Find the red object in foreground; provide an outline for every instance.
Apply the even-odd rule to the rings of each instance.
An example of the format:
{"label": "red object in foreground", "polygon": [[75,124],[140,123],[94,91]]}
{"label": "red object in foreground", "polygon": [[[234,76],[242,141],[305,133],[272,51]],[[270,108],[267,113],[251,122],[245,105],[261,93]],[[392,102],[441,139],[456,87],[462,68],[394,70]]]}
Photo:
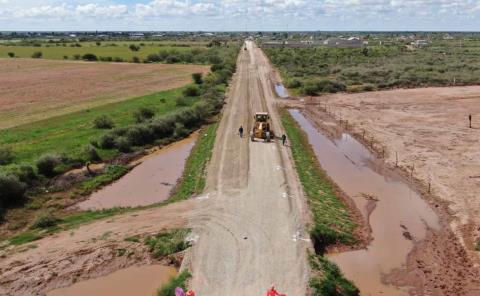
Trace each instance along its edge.
{"label": "red object in foreground", "polygon": [[267,292],[267,296],[286,296],[285,294],[281,294],[276,291],[274,286],[272,286]]}
{"label": "red object in foreground", "polygon": [[195,293],[191,290],[189,290],[186,294],[186,296],[195,296]]}

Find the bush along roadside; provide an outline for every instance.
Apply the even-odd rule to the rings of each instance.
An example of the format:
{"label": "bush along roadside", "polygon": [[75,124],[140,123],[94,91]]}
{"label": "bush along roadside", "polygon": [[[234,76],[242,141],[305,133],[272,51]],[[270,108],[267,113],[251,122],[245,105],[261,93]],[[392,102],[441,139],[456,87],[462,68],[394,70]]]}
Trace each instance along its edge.
{"label": "bush along roadside", "polygon": [[344,278],[336,265],[330,262],[323,256],[328,246],[336,244],[354,244],[356,240],[353,233],[356,225],[351,218],[347,207],[335,193],[333,185],[321,168],[314,152],[308,141],[307,137],[300,127],[286,110],[281,110],[282,123],[290,140],[292,153],[298,174],[308,201],[309,207],[313,215],[313,224],[310,228],[310,235],[314,245],[316,255],[310,255],[310,263],[313,271],[313,276],[310,282],[310,286],[316,295],[358,295],[358,291],[348,280]]}

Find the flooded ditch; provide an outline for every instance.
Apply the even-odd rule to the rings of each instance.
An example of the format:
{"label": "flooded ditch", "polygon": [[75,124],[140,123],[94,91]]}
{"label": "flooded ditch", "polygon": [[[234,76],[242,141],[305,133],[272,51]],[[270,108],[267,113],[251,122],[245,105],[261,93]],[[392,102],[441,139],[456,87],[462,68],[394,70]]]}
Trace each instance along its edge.
{"label": "flooded ditch", "polygon": [[440,230],[439,218],[422,198],[397,174],[383,167],[372,153],[359,142],[348,134],[344,133],[339,137],[332,140],[316,128],[297,110],[290,110],[290,113],[301,126],[306,133],[321,166],[343,191],[351,197],[371,226],[373,241],[364,249],[360,250],[328,255],[331,260],[337,263],[346,276],[354,282],[364,295],[408,295],[407,288],[398,288],[385,284],[382,280],[383,276],[395,269],[405,266],[408,254],[412,249],[415,242],[424,239],[428,229]]}
{"label": "flooded ditch", "polygon": [[156,295],[156,291],[163,285],[167,283],[171,278],[175,276],[177,272],[175,268],[159,265],[146,265],[144,266],[135,266],[120,270],[105,276],[76,283],[68,287],[54,290],[47,293],[47,296],[73,296],[96,295],[111,295],[120,296],[143,295]]}
{"label": "flooded ditch", "polygon": [[115,207],[129,207],[142,206],[157,203],[166,200],[169,196],[171,191],[183,173],[185,162],[189,155],[196,141],[197,135],[195,134],[188,138],[177,142],[154,152],[134,162],[133,165],[138,164],[133,170],[112,184],[94,193],[86,200],[76,205],[83,210],[93,210],[110,208]]}
{"label": "flooded ditch", "polygon": [[287,89],[286,89],[282,83],[277,83],[274,85],[275,91],[279,97],[284,98],[288,98],[289,96]]}

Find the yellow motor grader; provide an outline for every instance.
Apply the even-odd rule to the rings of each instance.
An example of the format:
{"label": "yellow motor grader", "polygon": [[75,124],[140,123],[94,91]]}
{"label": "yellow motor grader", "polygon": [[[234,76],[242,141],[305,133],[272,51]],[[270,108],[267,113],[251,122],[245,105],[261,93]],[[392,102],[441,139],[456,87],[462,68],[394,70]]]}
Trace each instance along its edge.
{"label": "yellow motor grader", "polygon": [[265,141],[266,142],[270,142],[273,138],[274,140],[274,133],[272,129],[271,128],[270,117],[268,113],[266,112],[257,112],[254,116],[254,126],[250,134],[250,136],[252,143],[256,139],[261,139]]}

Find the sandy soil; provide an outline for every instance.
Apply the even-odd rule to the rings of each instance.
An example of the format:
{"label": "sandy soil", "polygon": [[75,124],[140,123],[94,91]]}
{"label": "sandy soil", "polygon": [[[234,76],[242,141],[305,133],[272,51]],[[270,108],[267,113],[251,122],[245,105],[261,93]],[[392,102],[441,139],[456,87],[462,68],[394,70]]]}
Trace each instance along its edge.
{"label": "sandy soil", "polygon": [[[431,232],[424,241],[416,245],[414,251],[409,254],[406,270],[399,270],[386,278],[391,282],[415,286],[415,295],[476,295],[480,292],[479,273],[480,253],[474,250],[474,243],[480,239],[480,201],[477,196],[480,191],[480,125],[480,87],[458,87],[456,88],[433,88],[387,91],[357,94],[339,94],[307,99],[306,111],[311,117],[334,116],[338,121],[341,117],[343,128],[347,119],[349,131],[368,144],[373,141],[373,149],[380,155],[385,154],[385,161],[389,167],[395,167],[397,155],[399,169],[405,176],[409,176],[413,169],[413,185],[420,190],[441,217],[446,226],[439,232]],[[473,115],[472,130],[468,126],[468,114]],[[324,114],[325,102],[330,115]]]}
{"label": "sandy soil", "polygon": [[191,81],[191,74],[195,72],[208,72],[208,66],[192,65],[175,65],[116,63],[96,63],[25,59],[0,59],[0,113],[0,128],[6,128],[29,122],[72,112],[158,91],[176,88],[182,86]]}
{"label": "sandy soil", "polygon": [[199,238],[191,253],[190,263],[193,273],[192,288],[200,295],[224,295],[226,290],[231,295],[262,295],[271,284],[275,283],[279,291],[288,295],[305,295],[308,278],[308,266],[306,258],[306,249],[310,243],[305,240],[304,225],[305,207],[302,194],[287,151],[278,141],[274,143],[252,142],[245,136],[242,140],[236,132],[241,124],[248,132],[253,124],[253,113],[257,111],[269,111],[272,117],[273,127],[277,135],[282,133],[279,117],[273,108],[274,100],[271,79],[271,68],[262,52],[249,42],[247,51],[241,51],[238,62],[238,69],[231,86],[223,118],[220,124],[208,176],[207,193],[209,198],[200,206],[210,208],[201,216],[193,216],[189,223]]}

